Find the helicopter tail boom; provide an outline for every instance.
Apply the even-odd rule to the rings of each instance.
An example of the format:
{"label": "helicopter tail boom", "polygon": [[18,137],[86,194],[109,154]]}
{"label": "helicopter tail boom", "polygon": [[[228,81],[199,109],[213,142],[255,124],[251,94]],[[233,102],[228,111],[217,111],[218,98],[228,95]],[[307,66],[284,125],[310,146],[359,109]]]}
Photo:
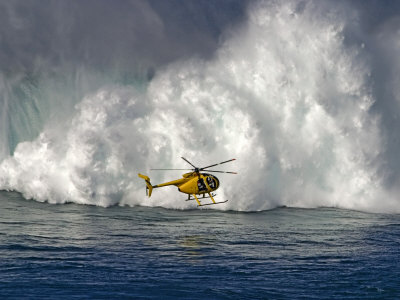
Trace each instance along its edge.
{"label": "helicopter tail boom", "polygon": [[147,193],[150,198],[152,193],[153,187],[151,184],[150,179],[148,176],[144,175],[143,175],[139,173],[138,176],[143,179],[145,180],[146,184],[146,195]]}

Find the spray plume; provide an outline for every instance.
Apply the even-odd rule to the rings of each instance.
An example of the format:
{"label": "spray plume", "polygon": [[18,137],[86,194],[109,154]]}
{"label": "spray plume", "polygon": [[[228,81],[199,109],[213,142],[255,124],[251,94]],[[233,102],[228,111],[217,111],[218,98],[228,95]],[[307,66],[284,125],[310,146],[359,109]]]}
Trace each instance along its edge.
{"label": "spray plume", "polygon": [[[301,207],[330,206],[376,212],[400,212],[400,205],[397,198],[398,168],[399,161],[393,154],[399,144],[391,141],[394,133],[384,118],[399,111],[397,98],[385,97],[376,85],[378,72],[375,64],[382,52],[398,57],[399,46],[393,43],[379,49],[371,47],[376,39],[389,40],[395,33],[392,26],[386,25],[379,34],[366,37],[361,20],[362,16],[355,6],[345,2],[295,1],[255,2],[248,8],[247,22],[226,32],[224,40],[211,58],[195,58],[179,60],[159,68],[147,85],[105,84],[86,93],[82,100],[78,100],[68,116],[59,127],[52,122],[46,122],[37,138],[19,143],[12,155],[5,157],[0,166],[0,189],[20,191],[25,197],[53,203],[71,202],[100,205],[145,205],[184,209],[190,206],[174,188],[155,192],[150,200],[145,197],[143,182],[137,176],[138,171],[145,172],[152,167],[165,168],[182,166],[181,156],[187,157],[198,165],[205,165],[231,157],[237,157],[235,166],[240,176],[223,176],[219,196],[231,200],[218,208],[245,211],[270,209],[281,205]],[[155,183],[181,174],[158,173],[150,176]],[[391,67],[393,88],[400,62],[396,59]],[[391,125],[400,128],[398,120]]]}

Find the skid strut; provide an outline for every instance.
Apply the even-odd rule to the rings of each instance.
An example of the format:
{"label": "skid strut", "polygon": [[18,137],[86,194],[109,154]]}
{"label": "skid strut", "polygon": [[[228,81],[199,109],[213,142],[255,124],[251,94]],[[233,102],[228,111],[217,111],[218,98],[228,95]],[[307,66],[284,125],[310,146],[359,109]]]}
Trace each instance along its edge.
{"label": "skid strut", "polygon": [[[193,198],[191,194],[188,194],[188,198],[184,201],[191,201],[195,200],[194,196]],[[205,194],[202,194],[202,196],[197,198],[200,200],[203,199],[207,199],[211,197],[209,196],[205,196]],[[214,197],[217,195],[212,193],[211,192],[211,196]]]}
{"label": "skid strut", "polygon": [[210,198],[212,202],[213,203],[210,203],[202,204],[197,196],[195,195],[197,194],[192,194],[194,198],[195,199],[191,199],[189,194],[187,201],[192,200],[196,200],[196,201],[199,207],[200,206],[213,205],[218,204],[225,203],[229,200],[222,201],[220,202],[216,202],[213,197],[216,194],[212,195],[211,193],[208,193],[209,197],[205,197],[204,193],[202,198],[199,198],[201,199],[206,198]]}
{"label": "skid strut", "polygon": [[201,204],[196,195],[194,193],[193,195],[195,199],[198,204],[198,206],[201,206]]}

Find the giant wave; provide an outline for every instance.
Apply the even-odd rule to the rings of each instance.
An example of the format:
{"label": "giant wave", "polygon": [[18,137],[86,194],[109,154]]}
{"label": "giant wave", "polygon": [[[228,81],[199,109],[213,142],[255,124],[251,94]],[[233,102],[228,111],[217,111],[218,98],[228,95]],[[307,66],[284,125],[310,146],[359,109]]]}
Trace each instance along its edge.
{"label": "giant wave", "polygon": [[[400,129],[397,85],[400,63],[398,59],[399,46],[395,41],[397,23],[393,21],[381,25],[375,33],[367,32],[360,12],[347,2],[293,1],[260,1],[249,6],[246,22],[225,33],[224,40],[211,58],[196,57],[176,61],[158,69],[149,81],[132,84],[110,83],[104,77],[73,94],[58,88],[57,99],[36,106],[44,108],[32,117],[29,113],[29,104],[21,104],[19,111],[10,111],[11,97],[3,97],[1,118],[0,189],[20,192],[27,198],[54,203],[72,202],[105,206],[114,205],[143,205],[185,209],[191,207],[174,188],[156,190],[151,198],[146,198],[143,183],[137,176],[138,172],[147,173],[150,168],[187,167],[179,156],[184,156],[198,165],[205,165],[234,157],[238,160],[228,168],[239,171],[238,176],[222,175],[219,196],[231,200],[217,208],[244,211],[271,209],[278,206],[313,207],[327,206],[376,212],[400,212],[397,185],[399,181],[399,160],[396,154],[400,149],[395,130]],[[47,78],[44,82],[35,82],[37,102],[46,91],[57,89],[53,79]],[[154,183],[181,176],[173,173],[148,173]],[[17,120],[19,132],[10,133],[10,115]],[[9,80],[2,76],[2,95],[7,95]],[[19,137],[12,150],[10,135]],[[92,78],[89,71],[81,69],[82,75]],[[29,123],[37,130],[32,133],[27,132]]]}

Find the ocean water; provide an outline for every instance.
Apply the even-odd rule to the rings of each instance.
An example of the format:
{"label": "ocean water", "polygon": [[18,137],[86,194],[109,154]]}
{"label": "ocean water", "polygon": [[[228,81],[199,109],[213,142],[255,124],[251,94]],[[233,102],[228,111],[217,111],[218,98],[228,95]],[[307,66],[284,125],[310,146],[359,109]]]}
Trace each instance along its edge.
{"label": "ocean water", "polygon": [[400,215],[374,214],[331,208],[300,209],[296,208],[279,208],[267,211],[247,213],[206,209],[176,210],[153,207],[127,207],[115,206],[106,208],[88,205],[40,203],[22,198],[20,194],[4,192],[0,193],[0,298],[6,299],[223,299],[398,299],[400,295]]}

